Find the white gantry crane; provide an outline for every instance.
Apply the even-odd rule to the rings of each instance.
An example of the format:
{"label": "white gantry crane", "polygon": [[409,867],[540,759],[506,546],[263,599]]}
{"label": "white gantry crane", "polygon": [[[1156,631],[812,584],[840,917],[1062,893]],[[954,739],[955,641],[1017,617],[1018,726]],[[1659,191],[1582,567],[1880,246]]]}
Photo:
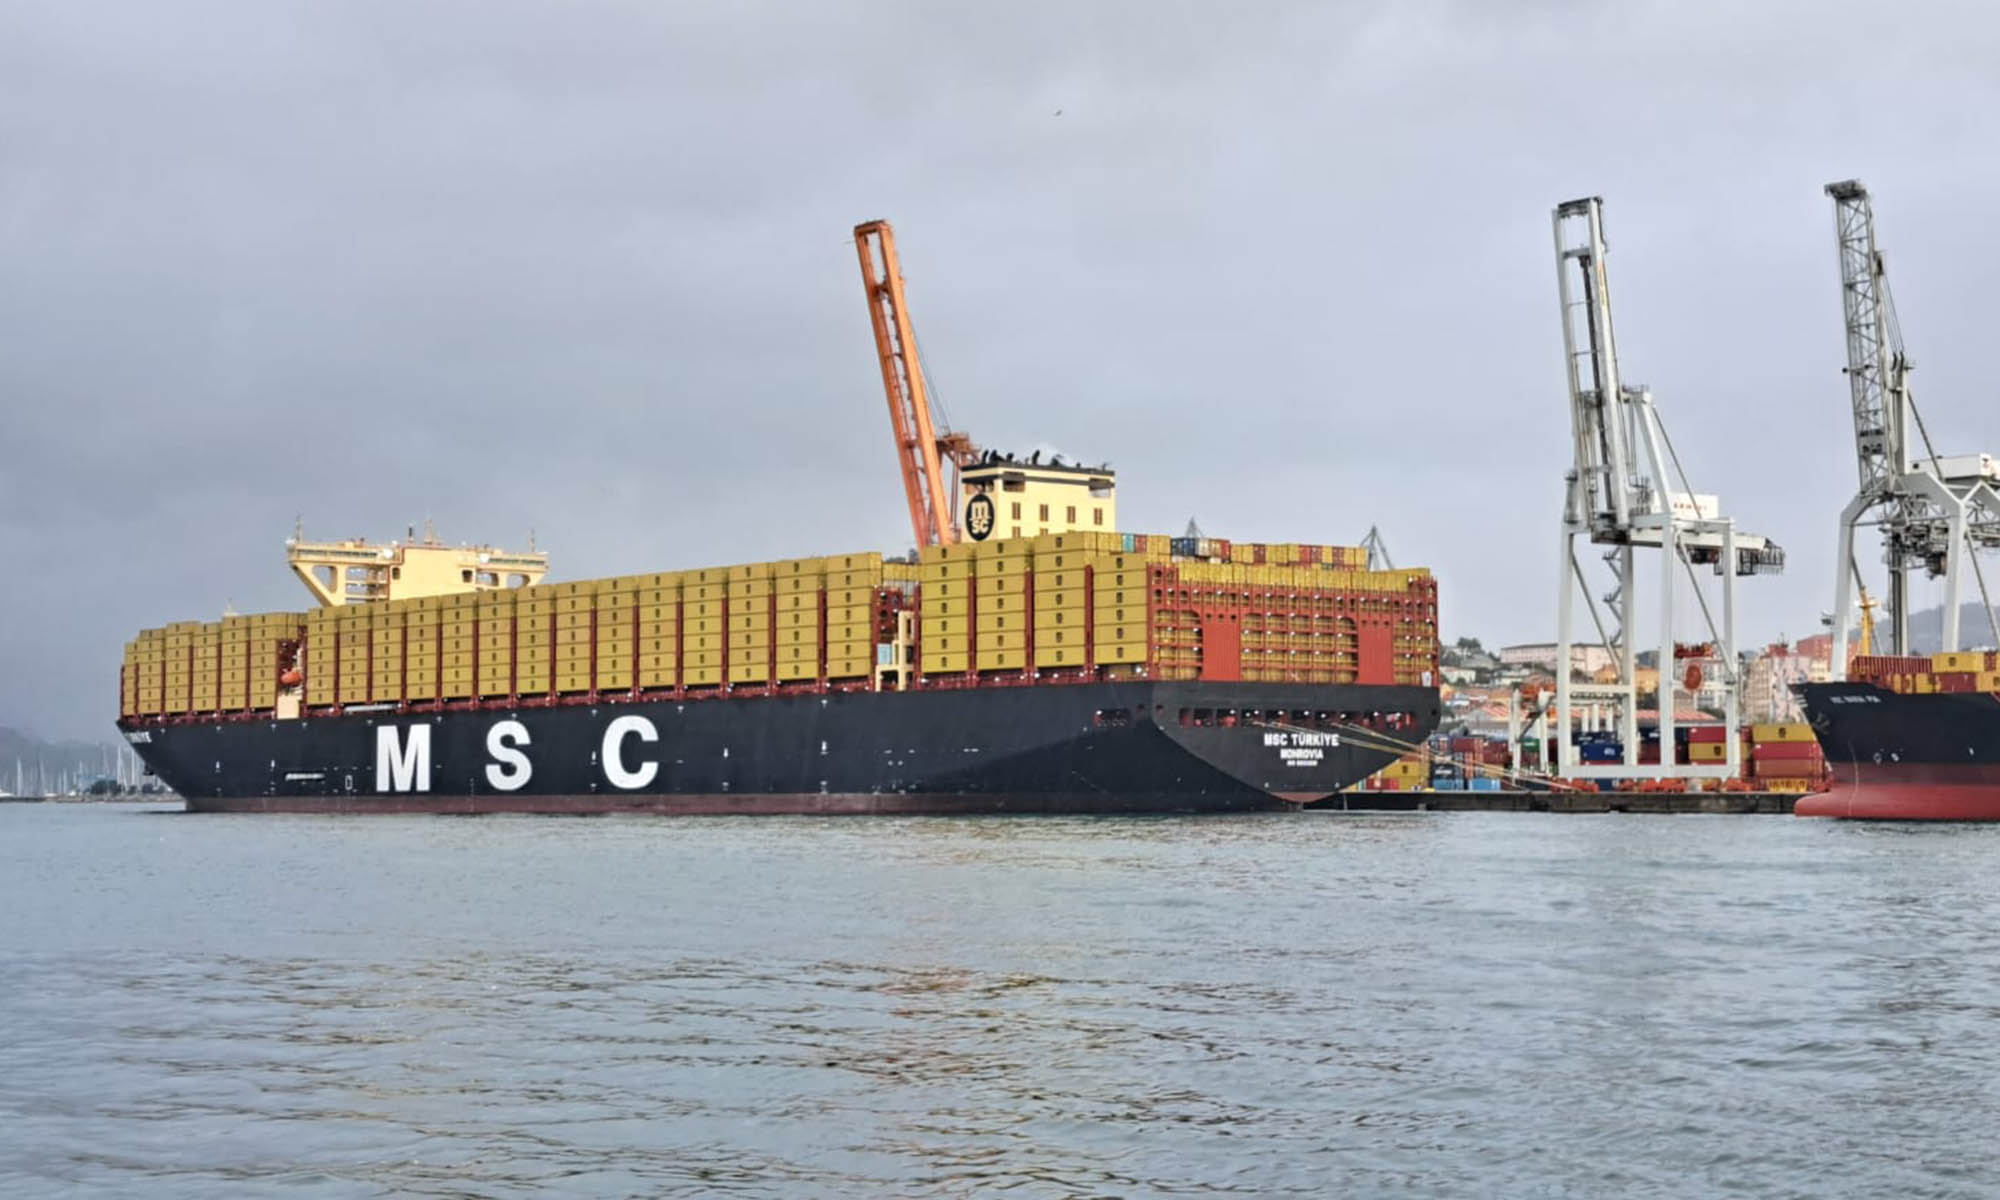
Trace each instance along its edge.
{"label": "white gantry crane", "polygon": [[1855,550],[1856,527],[1865,523],[1881,526],[1889,580],[1890,654],[1910,653],[1908,572],[1920,567],[1931,577],[1943,576],[1942,651],[1960,649],[1961,567],[1971,565],[1996,642],[2000,642],[2000,617],[1996,619],[1973,548],[2000,546],[2000,470],[1987,454],[1938,456],[1933,449],[1909,387],[1910,362],[1905,353],[1881,253],[1877,247],[1869,192],[1857,179],[1825,185],[1834,202],[1850,389],[1859,473],[1858,492],[1840,515],[1831,670],[1837,680],[1846,676],[1855,587],[1861,577]]}
{"label": "white gantry crane", "polygon": [[[1718,673],[1728,729],[1737,726],[1742,680],[1733,627],[1735,577],[1782,570],[1783,551],[1765,538],[1736,532],[1733,520],[1721,516],[1716,498],[1692,492],[1648,390],[1622,383],[1613,332],[1601,198],[1562,203],[1554,211],[1554,233],[1574,447],[1562,520],[1555,678],[1557,774],[1575,778],[1681,777],[1729,778],[1741,774],[1739,739],[1728,737],[1726,762],[1678,765],[1673,747],[1678,661],[1697,656]],[[1658,673],[1660,764],[1639,764],[1635,551],[1658,550]],[[1574,682],[1574,597],[1579,591],[1616,678],[1608,682]],[[1603,717],[1622,743],[1622,762],[1579,763],[1574,731],[1578,702]],[[1604,599],[1615,633],[1591,596],[1578,555],[1578,539],[1602,547],[1615,575],[1614,589]],[[1675,642],[1676,575],[1685,571],[1708,639],[1685,648]],[[1721,578],[1719,623],[1694,566],[1710,564]],[[1689,670],[1688,691],[1701,687]]]}

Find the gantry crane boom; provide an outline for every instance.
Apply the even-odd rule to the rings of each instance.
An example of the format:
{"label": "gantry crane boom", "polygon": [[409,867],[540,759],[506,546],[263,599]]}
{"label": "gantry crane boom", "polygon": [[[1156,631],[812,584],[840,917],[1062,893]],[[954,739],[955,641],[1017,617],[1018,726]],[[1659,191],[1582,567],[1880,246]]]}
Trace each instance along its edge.
{"label": "gantry crane boom", "polygon": [[[1733,740],[1721,764],[1676,764],[1667,758],[1643,771],[1638,760],[1638,698],[1635,550],[1659,550],[1659,630],[1657,701],[1660,745],[1672,746],[1676,707],[1671,669],[1680,647],[1675,638],[1676,569],[1684,569],[1707,634],[1705,645],[1716,662],[1726,723],[1733,727],[1742,691],[1734,637],[1734,579],[1782,569],[1783,551],[1767,539],[1739,531],[1719,510],[1719,501],[1693,492],[1649,390],[1622,381],[1615,343],[1601,199],[1591,197],[1559,204],[1553,214],[1559,297],[1572,429],[1572,464],[1565,477],[1567,495],[1562,515],[1555,671],[1557,770],[1564,775],[1612,777],[1643,774],[1723,778],[1737,773],[1739,749]],[[1578,540],[1604,547],[1618,583],[1608,599],[1618,633],[1611,637],[1586,585],[1582,588],[1589,615],[1609,658],[1614,680],[1574,681],[1573,603],[1583,579]],[[1610,709],[1625,761],[1582,766],[1571,737],[1578,699],[1591,709]],[[1717,622],[1692,568],[1712,564],[1721,579],[1721,620]],[[1686,690],[1700,690],[1692,677]]]}
{"label": "gantry crane boom", "polygon": [[[1942,649],[1952,652],[1960,646],[1960,567],[1969,564],[1984,596],[1985,586],[1973,548],[2000,545],[2000,495],[1982,457],[1940,458],[1930,444],[1909,385],[1911,365],[1904,348],[1882,254],[1878,248],[1870,193],[1858,179],[1828,183],[1824,190],[1834,201],[1847,363],[1860,484],[1840,520],[1831,666],[1836,677],[1845,677],[1853,602],[1848,580],[1862,584],[1854,547],[1856,527],[1872,514],[1883,531],[1889,588],[1891,654],[1910,653],[1908,572],[1919,567],[1944,578]],[[2000,620],[1988,605],[1989,621],[2000,638]]]}
{"label": "gantry crane boom", "polygon": [[920,546],[960,541],[955,519],[956,485],[947,488],[945,473],[948,464],[955,477],[957,467],[974,452],[967,437],[938,429],[907,309],[902,276],[892,226],[886,221],[876,220],[857,225],[853,231],[868,301],[872,326],[916,543]]}

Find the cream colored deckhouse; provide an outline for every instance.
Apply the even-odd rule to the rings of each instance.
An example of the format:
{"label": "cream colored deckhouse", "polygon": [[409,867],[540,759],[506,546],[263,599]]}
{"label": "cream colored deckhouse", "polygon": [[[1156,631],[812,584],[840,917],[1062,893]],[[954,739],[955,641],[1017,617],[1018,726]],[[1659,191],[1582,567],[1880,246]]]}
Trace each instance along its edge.
{"label": "cream colored deckhouse", "polygon": [[960,470],[962,522],[967,540],[1011,539],[1074,531],[1115,532],[1116,528],[1115,474],[1109,467],[1062,463],[1058,458],[1044,463],[1039,454],[1022,459],[992,452]]}
{"label": "cream colored deckhouse", "polygon": [[455,547],[441,542],[428,533],[423,541],[373,543],[358,538],[335,542],[308,542],[297,536],[286,540],[288,564],[323,607],[532,586],[540,582],[549,570],[546,553],[505,551],[488,545]]}

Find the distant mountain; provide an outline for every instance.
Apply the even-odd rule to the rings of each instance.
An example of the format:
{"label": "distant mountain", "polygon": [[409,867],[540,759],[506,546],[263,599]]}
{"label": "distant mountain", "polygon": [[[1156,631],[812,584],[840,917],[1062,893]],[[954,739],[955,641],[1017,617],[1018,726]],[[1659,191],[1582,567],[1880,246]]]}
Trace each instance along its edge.
{"label": "distant mountain", "polygon": [[[1936,606],[1912,612],[1910,616],[1911,654],[1932,654],[1942,650],[1943,606]],[[1985,609],[1977,601],[1961,604],[1960,617],[1960,649],[1996,649],[1996,640]],[[1878,621],[1875,628],[1875,642],[1878,652],[1885,652],[1890,643],[1891,627],[1887,621]]]}
{"label": "distant mountain", "polygon": [[114,742],[46,741],[26,732],[0,725],[0,791],[12,791],[15,786],[15,763],[20,762],[32,792],[40,772],[45,770],[52,782],[61,773],[92,775],[113,770],[119,748]]}

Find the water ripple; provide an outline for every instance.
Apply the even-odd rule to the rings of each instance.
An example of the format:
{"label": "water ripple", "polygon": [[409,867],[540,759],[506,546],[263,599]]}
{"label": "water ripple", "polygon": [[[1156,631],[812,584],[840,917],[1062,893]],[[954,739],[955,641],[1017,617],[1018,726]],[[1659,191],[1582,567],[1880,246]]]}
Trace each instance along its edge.
{"label": "water ripple", "polygon": [[1941,835],[1760,818],[1316,815],[1233,820],[527,821],[158,818],[103,807],[11,808],[0,816],[0,1193],[133,1195],[714,1196],[1760,1195],[1985,1196],[2000,1190],[1981,1137],[1998,1116],[2000,921],[1989,895],[2000,830]]}

